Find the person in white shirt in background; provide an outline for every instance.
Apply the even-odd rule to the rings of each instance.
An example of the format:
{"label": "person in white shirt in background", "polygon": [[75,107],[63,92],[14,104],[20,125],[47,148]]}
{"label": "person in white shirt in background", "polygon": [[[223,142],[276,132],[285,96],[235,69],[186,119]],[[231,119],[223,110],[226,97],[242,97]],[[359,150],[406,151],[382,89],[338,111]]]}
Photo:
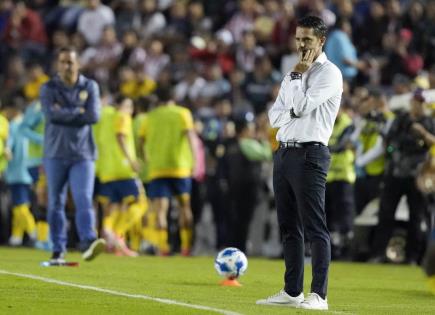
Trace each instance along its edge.
{"label": "person in white shirt in background", "polygon": [[[269,298],[257,301],[257,304],[278,305],[308,309],[328,310],[327,295],[328,272],[331,255],[329,231],[326,224],[325,201],[326,178],[330,162],[330,154],[327,146],[339,108],[343,89],[343,79],[340,70],[321,51],[326,40],[327,26],[319,17],[308,16],[298,21],[295,37],[299,60],[293,70],[284,77],[277,99],[269,112],[269,119],[272,127],[279,128],[277,136],[280,146],[274,157],[273,183],[279,224],[283,242],[283,247],[286,270],[284,278],[285,282],[284,289]],[[304,237],[311,246],[313,276],[310,293],[304,298],[303,288],[304,268]]]}
{"label": "person in white shirt in background", "polygon": [[94,46],[98,44],[102,36],[104,30],[106,26],[115,24],[115,17],[113,12],[111,8],[105,5],[101,4],[101,0],[87,0],[87,7],[80,16],[78,21],[78,25],[77,29],[84,37],[89,45]]}

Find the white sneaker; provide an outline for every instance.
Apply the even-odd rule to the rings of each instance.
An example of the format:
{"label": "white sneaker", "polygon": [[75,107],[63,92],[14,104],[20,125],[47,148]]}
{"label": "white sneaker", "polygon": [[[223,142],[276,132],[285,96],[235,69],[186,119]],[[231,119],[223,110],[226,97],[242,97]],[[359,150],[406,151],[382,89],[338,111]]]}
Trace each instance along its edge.
{"label": "white sneaker", "polygon": [[10,236],[8,243],[9,245],[13,247],[20,246],[23,244],[23,238],[14,236]]}
{"label": "white sneaker", "polygon": [[90,261],[92,260],[104,251],[106,245],[106,241],[103,239],[96,239],[96,240],[92,242],[86,251],[82,254],[82,258],[86,261]]}
{"label": "white sneaker", "polygon": [[304,309],[319,310],[328,310],[328,307],[327,298],[323,299],[317,294],[315,293],[309,293],[306,299],[301,303],[299,307]]}
{"label": "white sneaker", "polygon": [[295,308],[299,307],[300,303],[304,301],[304,294],[300,293],[297,297],[293,297],[288,294],[283,290],[280,291],[280,292],[274,295],[269,297],[266,299],[257,300],[255,304],[266,305],[273,305],[280,306],[295,307]]}

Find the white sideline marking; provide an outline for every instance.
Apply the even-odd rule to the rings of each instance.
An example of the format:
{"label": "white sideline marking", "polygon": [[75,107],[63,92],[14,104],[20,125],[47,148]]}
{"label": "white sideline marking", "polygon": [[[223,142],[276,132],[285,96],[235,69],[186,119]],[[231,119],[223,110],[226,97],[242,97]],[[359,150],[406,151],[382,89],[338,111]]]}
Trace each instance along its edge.
{"label": "white sideline marking", "polygon": [[76,284],[43,277],[29,274],[25,274],[6,271],[0,269],[0,274],[10,275],[18,277],[26,278],[59,285],[72,287],[87,290],[93,291],[119,296],[138,299],[148,300],[162,303],[166,304],[186,307],[194,309],[203,310],[214,312],[225,315],[242,315],[242,314],[222,309],[199,305],[185,303],[167,299],[159,298],[155,298],[150,296],[138,294],[130,294],[118,291],[101,288],[92,286]]}

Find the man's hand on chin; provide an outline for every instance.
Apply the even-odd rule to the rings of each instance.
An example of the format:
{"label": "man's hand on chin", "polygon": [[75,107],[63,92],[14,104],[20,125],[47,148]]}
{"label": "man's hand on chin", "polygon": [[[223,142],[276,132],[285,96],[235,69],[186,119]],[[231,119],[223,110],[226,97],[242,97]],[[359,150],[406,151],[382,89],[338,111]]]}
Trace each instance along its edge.
{"label": "man's hand on chin", "polygon": [[304,73],[311,65],[314,61],[316,53],[314,49],[310,49],[306,50],[301,50],[299,54],[300,61],[299,59],[299,61],[295,66],[293,71],[295,72]]}

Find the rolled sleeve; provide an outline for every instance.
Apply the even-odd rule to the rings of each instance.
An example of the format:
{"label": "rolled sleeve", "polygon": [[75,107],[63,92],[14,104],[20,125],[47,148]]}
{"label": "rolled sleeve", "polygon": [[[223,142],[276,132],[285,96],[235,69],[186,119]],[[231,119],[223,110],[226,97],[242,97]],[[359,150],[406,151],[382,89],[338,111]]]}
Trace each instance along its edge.
{"label": "rolled sleeve", "polygon": [[343,80],[340,71],[336,68],[329,68],[319,72],[319,76],[315,77],[314,81],[305,92],[303,89],[301,80],[292,80],[290,85],[292,87],[289,92],[292,93],[293,107],[295,115],[300,117],[308,114],[333,96],[341,93],[343,88]]}
{"label": "rolled sleeve", "polygon": [[270,123],[273,128],[279,128],[289,123],[292,119],[290,114],[291,104],[286,104],[285,91],[287,84],[286,85],[287,76],[281,84],[278,96],[273,105],[269,110],[268,115]]}

